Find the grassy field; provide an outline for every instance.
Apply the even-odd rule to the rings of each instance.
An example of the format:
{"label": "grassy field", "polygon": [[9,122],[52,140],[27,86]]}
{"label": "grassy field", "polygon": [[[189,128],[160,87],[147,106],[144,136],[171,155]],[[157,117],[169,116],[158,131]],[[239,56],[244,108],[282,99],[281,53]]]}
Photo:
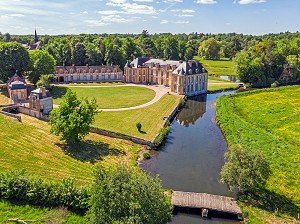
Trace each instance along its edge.
{"label": "grassy field", "polygon": [[93,174],[93,164],[100,163],[105,164],[124,161],[135,163],[140,146],[124,140],[109,138],[94,134],[89,134],[84,141],[75,145],[67,145],[60,141],[57,136],[49,134],[50,127],[47,123],[28,116],[22,116],[22,124],[16,120],[0,114],[0,172],[19,169],[25,169],[29,172],[38,176],[50,179],[60,179],[70,177],[74,178],[75,182],[81,185],[87,184],[91,182]]}
{"label": "grassy field", "polygon": [[69,88],[76,91],[78,97],[81,97],[90,99],[95,96],[99,108],[104,109],[119,108],[123,108],[135,106],[143,104],[152,100],[155,96],[155,91],[144,87],[134,86],[128,86],[106,87],[101,88],[97,87],[84,87],[82,84],[80,87],[76,87],[72,86],[69,87],[62,86],[56,87],[52,90],[52,94],[54,99],[54,104],[60,104],[62,101],[62,97],[66,92],[68,87]]}
{"label": "grassy field", "polygon": [[271,177],[264,192],[257,192],[259,198],[250,199],[243,202],[243,210],[252,223],[300,223],[295,220],[300,209],[300,156],[299,158],[300,146],[300,86],[293,86],[273,89],[258,90],[246,92],[220,98],[217,103],[217,120],[228,142],[229,147],[235,144],[239,144],[243,147],[261,151],[263,152],[269,161],[272,172]]}
{"label": "grassy field", "polygon": [[214,75],[218,76],[222,75],[227,76],[236,76],[236,74],[234,70],[234,62],[227,59],[213,60],[205,60],[198,56],[194,56],[194,59],[199,60],[201,63],[207,70],[209,74],[210,75]]}
{"label": "grassy field", "polygon": [[238,88],[239,84],[233,83],[227,80],[221,79],[214,77],[209,76],[208,79],[208,91],[211,92],[217,92],[221,91],[232,90]]}
{"label": "grassy field", "polygon": [[[104,129],[121,133],[134,136],[140,137],[148,140],[152,140],[158,132],[162,125],[164,121],[164,116],[168,116],[178,104],[181,97],[179,96],[166,94],[157,102],[151,105],[144,108],[132,110],[109,112],[102,112],[97,114],[95,120],[94,126]],[[136,125],[137,122],[141,122],[142,126],[142,133],[138,132]]]}
{"label": "grassy field", "polygon": [[[80,216],[71,212],[66,209],[62,208],[48,208],[36,206],[21,204],[8,202],[3,200],[4,201],[0,201],[0,223],[5,224],[13,223],[8,221],[9,218],[18,218],[24,220],[34,220],[36,221],[31,223],[54,223],[52,224],[72,223],[85,224],[83,216]],[[30,223],[32,222],[27,222]]]}

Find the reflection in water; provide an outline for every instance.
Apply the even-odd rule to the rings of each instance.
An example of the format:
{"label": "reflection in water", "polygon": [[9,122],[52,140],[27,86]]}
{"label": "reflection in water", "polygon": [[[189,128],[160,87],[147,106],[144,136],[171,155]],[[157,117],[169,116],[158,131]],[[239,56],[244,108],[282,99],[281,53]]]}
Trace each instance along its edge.
{"label": "reflection in water", "polygon": [[[224,154],[227,149],[227,144],[220,130],[215,122],[215,102],[216,98],[227,93],[214,94],[204,95],[191,98],[187,101],[186,106],[181,110],[172,124],[171,130],[168,136],[165,144],[161,147],[160,151],[154,151],[150,160],[143,161],[140,166],[144,169],[149,171],[154,175],[159,174],[164,188],[176,190],[215,194],[227,196],[232,196],[225,185],[219,183],[219,174],[224,162]],[[200,215],[178,213],[172,219],[171,223],[187,223],[191,224],[196,223],[207,223],[212,224],[219,223],[237,223],[233,221],[213,218],[208,220],[202,219]]]}
{"label": "reflection in water", "polygon": [[231,81],[232,82],[236,82],[236,83],[241,81],[236,77],[234,76],[218,76],[219,78]]}
{"label": "reflection in water", "polygon": [[188,100],[185,105],[181,112],[177,115],[176,120],[182,125],[186,127],[188,127],[191,122],[194,125],[197,120],[206,112],[206,103],[207,95],[205,94],[197,96],[196,96]]}

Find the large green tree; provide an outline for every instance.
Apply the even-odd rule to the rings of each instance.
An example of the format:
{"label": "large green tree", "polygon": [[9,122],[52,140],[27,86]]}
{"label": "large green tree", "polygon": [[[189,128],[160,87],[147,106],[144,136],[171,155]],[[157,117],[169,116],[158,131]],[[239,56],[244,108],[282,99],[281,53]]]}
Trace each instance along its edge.
{"label": "large green tree", "polygon": [[50,132],[61,137],[61,139],[70,142],[75,142],[84,138],[88,133],[90,129],[90,125],[94,120],[94,116],[97,111],[97,106],[95,98],[90,101],[86,99],[82,101],[78,99],[76,94],[72,89],[68,89],[66,93],[63,97],[63,101],[57,109],[53,109],[50,114],[50,123],[51,127]]}
{"label": "large green tree", "polygon": [[220,53],[219,55],[221,45],[213,38],[210,38],[202,42],[198,50],[198,55],[206,59],[210,59],[215,60],[220,58]]}
{"label": "large green tree", "polygon": [[56,64],[55,60],[52,55],[50,55],[47,51],[41,50],[36,50],[34,51],[30,51],[29,53],[31,61],[32,61],[33,67],[32,71],[29,73],[29,77],[30,81],[34,83],[34,84],[40,79],[41,75],[45,75],[52,74],[54,73]]}
{"label": "large green tree", "polygon": [[88,223],[103,224],[121,223],[152,224],[159,224],[166,223],[171,217],[171,206],[170,199],[163,191],[158,177],[154,178],[137,168],[128,166],[122,164],[117,166],[105,167],[101,166],[97,167],[95,174],[95,181],[92,196],[92,207],[90,211],[91,219]]}
{"label": "large green tree", "polygon": [[262,152],[242,148],[238,146],[235,146],[230,148],[228,152],[225,153],[225,159],[226,161],[222,169],[221,174],[221,182],[227,184],[230,190],[238,189],[243,192],[250,192],[255,193],[255,190],[259,189],[264,187],[269,176],[271,172],[269,165]]}
{"label": "large green tree", "polygon": [[14,42],[10,42],[6,43],[0,43],[0,80],[4,81],[8,80],[11,76],[15,74],[16,70],[18,70],[23,76],[23,72],[31,70],[32,66],[32,65],[28,52],[21,44]]}

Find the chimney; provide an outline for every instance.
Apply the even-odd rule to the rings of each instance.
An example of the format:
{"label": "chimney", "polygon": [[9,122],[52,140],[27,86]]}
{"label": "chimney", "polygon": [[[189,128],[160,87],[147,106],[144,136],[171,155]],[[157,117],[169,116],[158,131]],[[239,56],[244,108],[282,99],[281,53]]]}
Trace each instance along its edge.
{"label": "chimney", "polygon": [[45,97],[46,97],[46,88],[44,87],[42,87],[42,96]]}

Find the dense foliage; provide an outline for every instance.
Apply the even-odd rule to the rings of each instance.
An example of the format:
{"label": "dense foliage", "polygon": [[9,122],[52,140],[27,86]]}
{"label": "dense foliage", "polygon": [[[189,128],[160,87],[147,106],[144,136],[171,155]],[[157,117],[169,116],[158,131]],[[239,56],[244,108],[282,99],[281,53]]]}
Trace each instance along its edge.
{"label": "dense foliage", "polygon": [[149,174],[138,169],[121,164],[113,167],[103,168],[105,167],[97,167],[95,174],[95,180],[92,197],[92,207],[90,211],[90,223],[104,224],[121,223],[159,224],[166,223],[171,217],[171,205],[170,200],[164,193],[158,178],[152,178]]}
{"label": "dense foliage", "polygon": [[243,192],[248,192],[250,191],[255,192],[256,189],[264,188],[270,174],[271,173],[269,165],[266,160],[262,152],[245,149],[238,146],[232,146],[229,151],[225,153],[225,160],[226,162],[223,167],[221,173],[221,182],[226,183],[230,190],[234,190],[237,189]]}
{"label": "dense foliage", "polygon": [[59,108],[52,110],[50,114],[50,122],[51,128],[50,132],[61,137],[62,140],[66,140],[68,142],[72,141],[74,142],[78,140],[83,139],[90,129],[90,124],[93,122],[95,113],[97,112],[97,106],[95,98],[90,101],[86,100],[82,101],[78,99],[75,91],[68,89],[66,93],[63,98],[63,102],[60,104]]}
{"label": "dense foliage", "polygon": [[300,81],[300,63],[298,60],[300,53],[300,38],[296,38],[291,41],[283,40],[275,42],[272,40],[267,40],[259,43],[249,48],[238,53],[235,58],[238,78],[243,82],[249,83],[253,86],[261,87],[264,86],[269,86],[276,81],[283,83],[295,82]]}
{"label": "dense foliage", "polygon": [[158,134],[155,138],[153,144],[154,142],[154,146],[158,147],[160,144],[161,146],[161,144],[167,135],[170,129],[170,127],[169,123],[165,125],[166,126],[160,129]]}
{"label": "dense foliage", "polygon": [[32,70],[29,74],[29,78],[31,82],[36,83],[42,75],[46,75],[53,74],[55,70],[56,63],[52,55],[50,55],[47,51],[41,50],[37,50],[33,51],[30,51],[29,54],[31,60],[33,65],[33,69]]}
{"label": "dense foliage", "polygon": [[7,81],[10,77],[16,73],[16,69],[19,73],[19,74],[24,75],[25,70],[26,71],[30,71],[32,67],[32,64],[28,52],[21,44],[13,42],[3,43],[0,42],[0,80],[5,81]]}
{"label": "dense foliage", "polygon": [[28,174],[23,170],[18,170],[13,172],[3,173],[0,174],[0,198],[5,199],[13,200],[21,202],[26,203],[37,205],[50,206],[63,206],[81,213],[85,213],[89,209],[90,191],[87,187],[79,187],[75,186],[72,179],[64,179],[61,181],[50,181],[37,178]]}

